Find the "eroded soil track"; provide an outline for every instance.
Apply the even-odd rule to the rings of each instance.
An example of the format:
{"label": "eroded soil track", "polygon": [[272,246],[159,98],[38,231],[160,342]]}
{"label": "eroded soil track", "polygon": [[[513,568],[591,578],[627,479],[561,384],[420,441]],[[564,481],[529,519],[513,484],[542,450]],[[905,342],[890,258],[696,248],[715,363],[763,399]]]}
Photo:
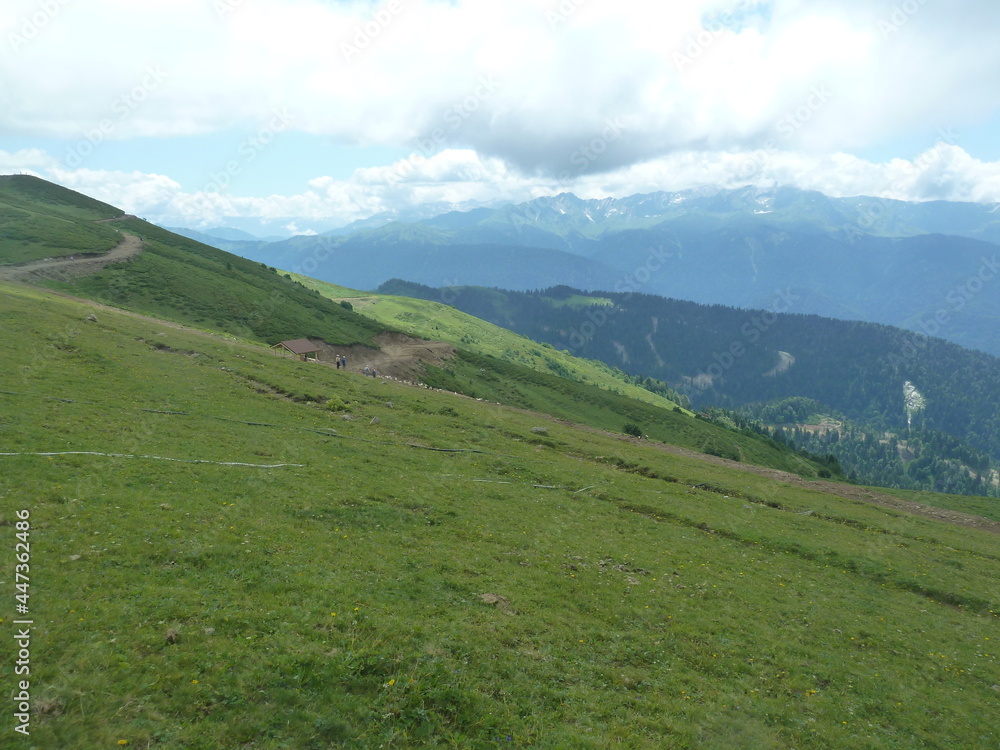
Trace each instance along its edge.
{"label": "eroded soil track", "polygon": [[10,281],[33,282],[45,279],[55,279],[60,280],[88,275],[96,272],[110,264],[129,260],[141,252],[143,244],[138,236],[121,231],[122,241],[108,252],[100,254],[76,254],[72,256],[48,259],[7,266],[0,266],[0,279]]}
{"label": "eroded soil track", "polygon": [[320,341],[313,341],[321,348],[320,361],[331,366],[337,354],[346,357],[348,372],[361,373],[367,367],[376,371],[379,376],[387,376],[403,381],[418,383],[423,373],[423,364],[441,365],[454,355],[455,347],[444,342],[424,340],[399,333],[386,332],[376,336],[372,341],[378,348],[361,345],[333,346]]}

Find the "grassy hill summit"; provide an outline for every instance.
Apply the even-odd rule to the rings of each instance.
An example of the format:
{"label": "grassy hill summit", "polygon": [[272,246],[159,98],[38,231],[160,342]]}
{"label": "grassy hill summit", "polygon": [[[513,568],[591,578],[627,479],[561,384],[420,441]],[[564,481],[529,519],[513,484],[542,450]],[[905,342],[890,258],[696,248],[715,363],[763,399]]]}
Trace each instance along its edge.
{"label": "grassy hill summit", "polygon": [[120,234],[102,222],[124,214],[120,210],[71,190],[29,175],[0,175],[0,266],[42,259],[55,256],[66,256],[87,252],[99,253],[111,250],[121,239]]}
{"label": "grassy hill summit", "polygon": [[0,197],[5,205],[19,207],[27,211],[43,215],[60,214],[71,218],[94,221],[122,216],[123,212],[115,207],[87,196],[83,194],[31,175],[21,174],[17,175],[0,175]]}
{"label": "grassy hill summit", "polygon": [[[12,747],[347,748],[884,748],[991,747],[998,744],[998,524],[813,479],[817,466],[765,442],[602,389],[455,346],[455,355],[423,370],[431,389],[275,355],[268,347],[272,336],[312,335],[342,346],[374,347],[403,335],[269,269],[126,218],[109,224],[142,240],[138,256],[86,276],[46,282],[56,290],[0,280],[0,498],[5,580],[23,584],[2,600],[0,682],[30,708]],[[663,443],[710,440],[744,453],[742,463]],[[15,674],[19,653],[11,645],[19,620],[30,620],[29,673]],[[651,419],[661,438],[640,440],[620,434],[627,415]],[[25,569],[14,570],[18,542],[30,546]],[[547,403],[548,415],[516,401]]]}

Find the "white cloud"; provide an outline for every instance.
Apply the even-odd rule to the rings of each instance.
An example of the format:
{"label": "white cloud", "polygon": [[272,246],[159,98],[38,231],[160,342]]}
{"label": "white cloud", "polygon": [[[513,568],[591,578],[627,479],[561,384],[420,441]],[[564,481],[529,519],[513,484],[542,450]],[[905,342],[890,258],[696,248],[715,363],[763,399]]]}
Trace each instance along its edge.
{"label": "white cloud", "polygon": [[[6,0],[0,49],[4,105],[0,110],[0,132],[78,138],[107,118],[116,124],[109,138],[210,132],[260,121],[278,106],[296,113],[295,128],[360,144],[412,145],[441,131],[436,147],[471,148],[520,168],[556,174],[615,117],[626,123],[626,133],[583,171],[611,170],[679,150],[747,148],[774,136],[778,122],[797,109],[815,86],[833,92],[826,106],[790,137],[785,147],[814,151],[849,150],[934,124],[957,126],[995,110],[1000,102],[1000,45],[996,45],[997,3],[978,0],[954,0],[947,4],[916,1],[886,6],[858,0],[810,0],[653,2],[649,0],[508,0],[502,4],[460,0],[393,0],[331,3],[318,0],[178,0],[136,3],[129,0],[91,0],[86,5],[64,2],[31,39],[15,42],[40,6],[37,0]],[[162,71],[161,80],[151,81],[150,69]]]}
{"label": "white cloud", "polygon": [[148,217],[169,209],[179,193],[180,185],[165,175],[147,174],[136,171],[131,172],[83,169],[69,170],[56,165],[45,176],[60,184],[122,209],[127,213]]}
{"label": "white cloud", "polygon": [[282,228],[291,235],[315,236],[317,232],[311,229],[303,229],[299,228],[296,222],[290,222]]}
{"label": "white cloud", "polygon": [[0,173],[27,172],[38,175],[38,170],[46,170],[56,165],[56,159],[42,149],[36,148],[29,148],[12,152],[0,151]]}
{"label": "white cloud", "polygon": [[[859,0],[506,0],[502,3],[467,0],[87,0],[5,0],[0,13],[0,137],[64,139],[58,147],[0,151],[0,171],[31,171],[162,223],[209,227],[238,216],[309,230],[427,203],[445,206],[527,199],[566,190],[590,197],[682,188],[698,185],[789,184],[838,195],[891,193],[907,198],[1000,201],[1000,167],[963,151],[961,141],[936,147],[918,158],[874,165],[851,152],[925,134],[929,145],[937,128],[976,125],[1000,109],[1000,5],[994,0],[911,1],[888,4]],[[275,130],[302,131],[343,144],[411,149],[411,158],[358,170],[346,179],[317,175],[298,194],[242,196],[221,181],[186,191],[172,175],[82,168],[88,154],[106,142],[152,135],[183,159],[183,135],[254,129],[274,120],[275,112],[291,113]],[[203,174],[225,162],[221,161],[185,171]],[[257,155],[239,149],[241,169]]]}

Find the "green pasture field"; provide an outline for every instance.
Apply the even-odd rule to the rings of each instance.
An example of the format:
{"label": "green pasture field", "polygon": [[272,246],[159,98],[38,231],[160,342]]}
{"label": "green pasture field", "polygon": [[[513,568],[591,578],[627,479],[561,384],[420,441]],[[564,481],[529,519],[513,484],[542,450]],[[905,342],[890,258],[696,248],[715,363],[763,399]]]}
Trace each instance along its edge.
{"label": "green pasture field", "polygon": [[[857,502],[665,452],[657,445],[474,399],[360,376],[275,356],[261,346],[108,310],[21,286],[0,284],[0,346],[0,551],[6,592],[0,601],[0,676],[5,696],[15,693],[13,620],[30,617],[30,736],[16,735],[8,707],[2,744],[16,748],[595,748],[985,748],[1000,745],[998,544],[994,535]],[[14,558],[19,510],[30,516],[29,612],[16,613]]]}
{"label": "green pasture field", "polygon": [[922,491],[878,488],[878,491],[923,504],[986,518],[996,521],[1000,521],[1000,505],[996,498],[944,494]]}

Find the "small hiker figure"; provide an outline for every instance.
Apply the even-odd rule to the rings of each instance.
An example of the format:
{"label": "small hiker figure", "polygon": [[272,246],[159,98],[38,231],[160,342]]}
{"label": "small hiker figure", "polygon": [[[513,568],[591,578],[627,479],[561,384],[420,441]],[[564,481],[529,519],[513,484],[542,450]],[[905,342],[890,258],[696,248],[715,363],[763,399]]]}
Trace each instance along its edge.
{"label": "small hiker figure", "polygon": [[369,376],[370,374],[370,370],[369,366],[366,365],[364,369],[364,374],[365,376]]}
{"label": "small hiker figure", "polygon": [[347,366],[346,360],[346,356],[341,356],[340,361],[342,368],[346,370]]}
{"label": "small hiker figure", "polygon": [[377,370],[373,368],[371,372],[371,376],[374,378],[377,377]]}
{"label": "small hiker figure", "polygon": [[340,355],[336,355],[335,357],[336,367],[338,370],[341,369],[341,360]]}

